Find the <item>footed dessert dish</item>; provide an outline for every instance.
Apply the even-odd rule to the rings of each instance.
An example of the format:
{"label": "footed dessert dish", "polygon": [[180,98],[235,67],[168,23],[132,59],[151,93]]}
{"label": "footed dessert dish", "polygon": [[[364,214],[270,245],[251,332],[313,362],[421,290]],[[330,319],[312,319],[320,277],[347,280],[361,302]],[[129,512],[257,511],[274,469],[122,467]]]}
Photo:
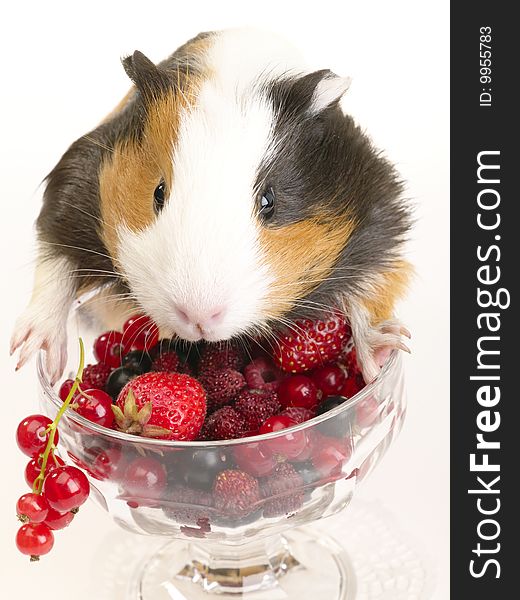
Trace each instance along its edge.
{"label": "footed dessert dish", "polygon": [[96,336],[81,326],[77,314],[69,330],[81,333],[86,348],[93,348],[75,379],[80,359],[75,335],[69,347],[69,378],[52,387],[41,356],[38,363],[42,415],[22,431],[21,448],[31,459],[25,475],[33,490],[18,508],[26,527],[18,543],[19,549],[35,558],[52,549],[52,531],[67,526],[88,493],[120,526],[135,533],[166,537],[165,545],[151,557],[144,557],[127,597],[151,600],[187,598],[307,598],[309,590],[328,599],[355,599],[355,573],[340,546],[330,538],[317,539],[303,526],[346,509],[358,485],[380,460],[401,428],[405,412],[402,363],[398,352],[391,353],[376,379],[366,386],[360,374],[347,323],[337,314],[323,321],[304,321],[269,347],[260,341],[247,347],[231,343],[192,345],[189,350],[171,340],[159,340],[158,328],[143,314],[128,320],[121,332],[112,331]]}

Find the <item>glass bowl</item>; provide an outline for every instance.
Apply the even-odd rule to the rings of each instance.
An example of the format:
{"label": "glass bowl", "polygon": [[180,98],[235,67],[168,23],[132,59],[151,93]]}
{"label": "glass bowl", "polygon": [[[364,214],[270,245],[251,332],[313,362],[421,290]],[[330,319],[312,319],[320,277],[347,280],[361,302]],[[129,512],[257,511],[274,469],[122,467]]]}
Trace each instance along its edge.
{"label": "glass bowl", "polygon": [[[228,441],[204,442],[173,442],[139,437],[110,430],[94,424],[72,411],[67,411],[61,421],[58,452],[63,459],[82,468],[89,478],[92,498],[124,529],[140,534],[166,537],[166,541],[159,551],[144,559],[128,590],[128,598],[144,600],[196,599],[209,597],[278,600],[322,597],[331,600],[356,598],[355,574],[348,557],[332,538],[318,537],[304,525],[334,515],[348,506],[358,485],[366,478],[385,453],[401,428],[405,414],[405,398],[402,360],[399,353],[393,352],[377,378],[356,395],[334,410],[282,432]],[[40,401],[43,412],[53,419],[61,405],[56,388],[50,385],[42,352],[37,361]],[[87,349],[95,336],[76,320],[70,330],[69,358],[70,374],[75,372],[79,358],[77,335],[80,329]],[[216,478],[226,490],[213,491]]]}

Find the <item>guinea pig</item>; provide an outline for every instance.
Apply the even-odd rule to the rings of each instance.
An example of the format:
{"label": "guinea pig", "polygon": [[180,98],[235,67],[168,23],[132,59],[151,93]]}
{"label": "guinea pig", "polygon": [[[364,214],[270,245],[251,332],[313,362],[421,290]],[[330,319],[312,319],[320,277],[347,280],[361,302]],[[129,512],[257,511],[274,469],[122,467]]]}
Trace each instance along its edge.
{"label": "guinea pig", "polygon": [[53,383],[62,375],[66,361],[66,320],[75,298],[87,290],[109,287],[111,296],[150,315],[166,335],[212,342],[286,328],[305,317],[319,318],[332,310],[340,310],[348,317],[366,381],[378,374],[381,351],[396,348],[407,349],[400,337],[408,332],[394,318],[394,305],[406,290],[411,268],[403,258],[403,243],[411,225],[410,210],[402,196],[403,185],[398,174],[339,104],[351,81],[328,70],[310,71],[292,47],[274,35],[246,30],[199,33],[157,66],[138,50],[121,61],[134,87],[99,126],[73,143],[47,177],[43,203],[37,222],[38,253],[33,296],[16,325],[10,351],[20,350],[17,369],[40,347],[46,351],[47,368]]}

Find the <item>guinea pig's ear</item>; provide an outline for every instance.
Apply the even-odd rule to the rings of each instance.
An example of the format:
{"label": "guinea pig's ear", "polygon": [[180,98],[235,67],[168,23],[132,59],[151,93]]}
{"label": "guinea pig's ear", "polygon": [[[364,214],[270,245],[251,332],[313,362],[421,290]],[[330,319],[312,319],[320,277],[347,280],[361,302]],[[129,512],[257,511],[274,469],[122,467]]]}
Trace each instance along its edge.
{"label": "guinea pig's ear", "polygon": [[327,108],[339,102],[342,97],[350,87],[351,81],[351,77],[341,77],[336,75],[330,71],[320,71],[323,75],[314,90],[310,106],[310,110],[311,114],[317,114]]}
{"label": "guinea pig's ear", "polygon": [[156,65],[141,52],[136,50],[132,55],[128,56],[122,60],[123,66],[127,74],[146,99],[152,99],[160,95],[173,85],[166,72]]}

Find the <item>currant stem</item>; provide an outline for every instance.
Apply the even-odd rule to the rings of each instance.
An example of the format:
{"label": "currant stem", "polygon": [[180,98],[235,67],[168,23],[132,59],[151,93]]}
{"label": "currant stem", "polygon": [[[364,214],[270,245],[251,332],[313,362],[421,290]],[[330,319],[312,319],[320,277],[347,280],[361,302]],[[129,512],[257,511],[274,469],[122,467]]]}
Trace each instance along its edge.
{"label": "currant stem", "polygon": [[54,439],[58,424],[61,418],[69,406],[72,399],[82,380],[82,376],[84,368],[84,345],[82,339],[79,337],[80,354],[79,367],[73,384],[66,398],[52,423],[48,426],[49,436],[42,458],[42,463],[39,475],[35,480],[33,486],[33,493],[37,494],[41,494],[48,460],[52,451],[54,457]]}

